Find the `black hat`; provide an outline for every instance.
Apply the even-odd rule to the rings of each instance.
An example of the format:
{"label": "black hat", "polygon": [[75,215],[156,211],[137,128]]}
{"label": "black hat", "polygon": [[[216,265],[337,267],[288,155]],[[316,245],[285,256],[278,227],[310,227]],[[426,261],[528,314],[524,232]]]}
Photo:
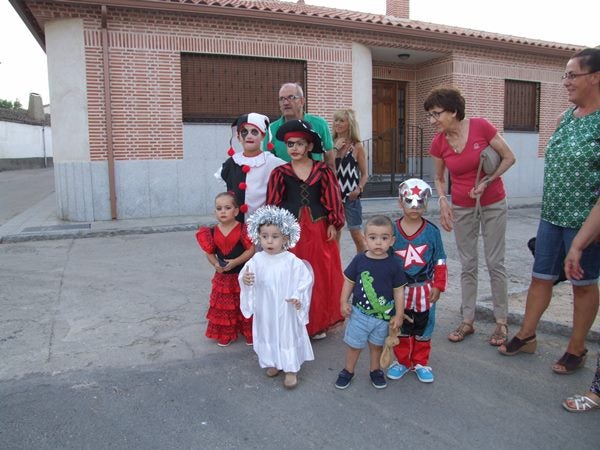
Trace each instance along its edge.
{"label": "black hat", "polygon": [[279,128],[276,133],[276,138],[281,141],[285,142],[287,138],[294,137],[301,137],[305,139],[309,142],[313,143],[313,148],[310,153],[323,153],[322,141],[320,135],[314,130],[309,122],[302,120],[296,119],[287,121],[282,125]]}

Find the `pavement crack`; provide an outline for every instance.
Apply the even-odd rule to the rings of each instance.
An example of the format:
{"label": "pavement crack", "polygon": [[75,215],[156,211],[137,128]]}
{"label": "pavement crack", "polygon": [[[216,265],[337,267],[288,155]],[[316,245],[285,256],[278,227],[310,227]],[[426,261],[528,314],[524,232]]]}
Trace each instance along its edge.
{"label": "pavement crack", "polygon": [[47,356],[46,363],[50,363],[52,356],[53,349],[55,337],[55,328],[57,320],[56,319],[61,301],[63,293],[63,289],[65,273],[70,260],[72,249],[74,245],[75,240],[73,238],[70,243],[66,253],[66,257],[60,276],[60,280],[56,299],[52,313],[52,318],[51,323],[49,340],[48,347],[48,352]]}

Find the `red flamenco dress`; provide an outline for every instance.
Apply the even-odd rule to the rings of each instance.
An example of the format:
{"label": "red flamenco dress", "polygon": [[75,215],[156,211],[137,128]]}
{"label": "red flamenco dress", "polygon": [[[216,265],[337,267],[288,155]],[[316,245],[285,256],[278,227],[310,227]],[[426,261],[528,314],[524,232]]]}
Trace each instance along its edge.
{"label": "red flamenco dress", "polygon": [[314,272],[314,281],[307,330],[310,337],[325,332],[330,328],[344,320],[340,313],[340,301],[343,279],[339,247],[336,240],[327,241],[327,228],[330,223],[338,230],[344,226],[344,214],[339,185],[333,172],[322,162],[314,161],[310,175],[304,181],[298,178],[290,163],[277,167],[271,172],[267,192],[267,204],[275,205],[288,210],[297,218],[301,228],[300,238],[296,246],[289,250],[298,257],[309,262]]}
{"label": "red flamenco dress", "polygon": [[[239,265],[230,271],[222,273],[216,272],[212,280],[212,287],[210,295],[210,305],[206,316],[208,323],[205,335],[209,338],[225,344],[237,339],[238,333],[242,334],[248,343],[252,343],[252,318],[246,319],[242,314],[240,308],[240,289],[238,281],[238,275],[243,265]],[[215,254],[219,260],[236,258],[252,246],[252,242],[247,233],[245,225],[238,223],[225,237],[217,226],[211,227],[200,227],[196,234],[196,239],[203,250],[208,254]]]}

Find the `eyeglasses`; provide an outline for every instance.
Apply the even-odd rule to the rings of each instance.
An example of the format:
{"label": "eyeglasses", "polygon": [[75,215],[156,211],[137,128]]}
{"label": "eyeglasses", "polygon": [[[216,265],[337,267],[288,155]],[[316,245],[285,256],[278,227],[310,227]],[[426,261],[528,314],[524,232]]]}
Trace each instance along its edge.
{"label": "eyeglasses", "polygon": [[297,95],[288,95],[290,96],[283,97],[279,97],[278,99],[279,103],[290,102],[300,99],[301,97]]}
{"label": "eyeglasses", "polygon": [[435,111],[427,112],[425,115],[426,118],[429,119],[433,118],[437,120],[438,120],[443,112],[446,112],[446,110],[441,110],[443,111]]}
{"label": "eyeglasses", "polygon": [[561,77],[562,80],[568,79],[569,80],[573,80],[579,77],[595,73],[596,71],[592,72],[582,73],[575,73],[571,72],[565,73]]}
{"label": "eyeglasses", "polygon": [[306,147],[308,143],[302,140],[298,140],[300,141],[287,141],[286,144],[287,148],[290,149],[297,147],[301,149]]}
{"label": "eyeglasses", "polygon": [[243,138],[245,138],[250,134],[255,137],[259,135],[260,131],[258,129],[254,128],[249,129],[245,128],[240,131],[240,136]]}

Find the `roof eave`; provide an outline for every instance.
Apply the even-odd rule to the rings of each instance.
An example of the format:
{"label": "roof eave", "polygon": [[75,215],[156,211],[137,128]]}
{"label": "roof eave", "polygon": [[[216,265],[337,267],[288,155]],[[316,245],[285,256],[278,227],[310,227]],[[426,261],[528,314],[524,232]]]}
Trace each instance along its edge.
{"label": "roof eave", "polygon": [[[547,56],[562,57],[567,57],[583,47],[573,46],[569,48],[553,46],[551,42],[543,46],[538,43],[522,42],[517,37],[513,42],[508,35],[506,40],[495,36],[491,37],[471,36],[465,33],[422,29],[418,27],[399,26],[378,21],[372,22],[365,22],[348,19],[344,20],[337,16],[325,17],[299,12],[294,14],[280,9],[266,9],[179,3],[175,3],[152,0],[52,0],[57,3],[92,5],[174,12],[179,13],[183,12],[218,17],[247,17],[258,20],[265,20],[289,23],[298,23],[299,18],[304,19],[305,23],[330,28],[377,33],[381,35],[409,37],[478,46],[489,48],[520,52],[540,54]],[[44,49],[44,38],[43,31],[24,5],[25,0],[9,0]],[[36,23],[29,23],[29,19]]]}

